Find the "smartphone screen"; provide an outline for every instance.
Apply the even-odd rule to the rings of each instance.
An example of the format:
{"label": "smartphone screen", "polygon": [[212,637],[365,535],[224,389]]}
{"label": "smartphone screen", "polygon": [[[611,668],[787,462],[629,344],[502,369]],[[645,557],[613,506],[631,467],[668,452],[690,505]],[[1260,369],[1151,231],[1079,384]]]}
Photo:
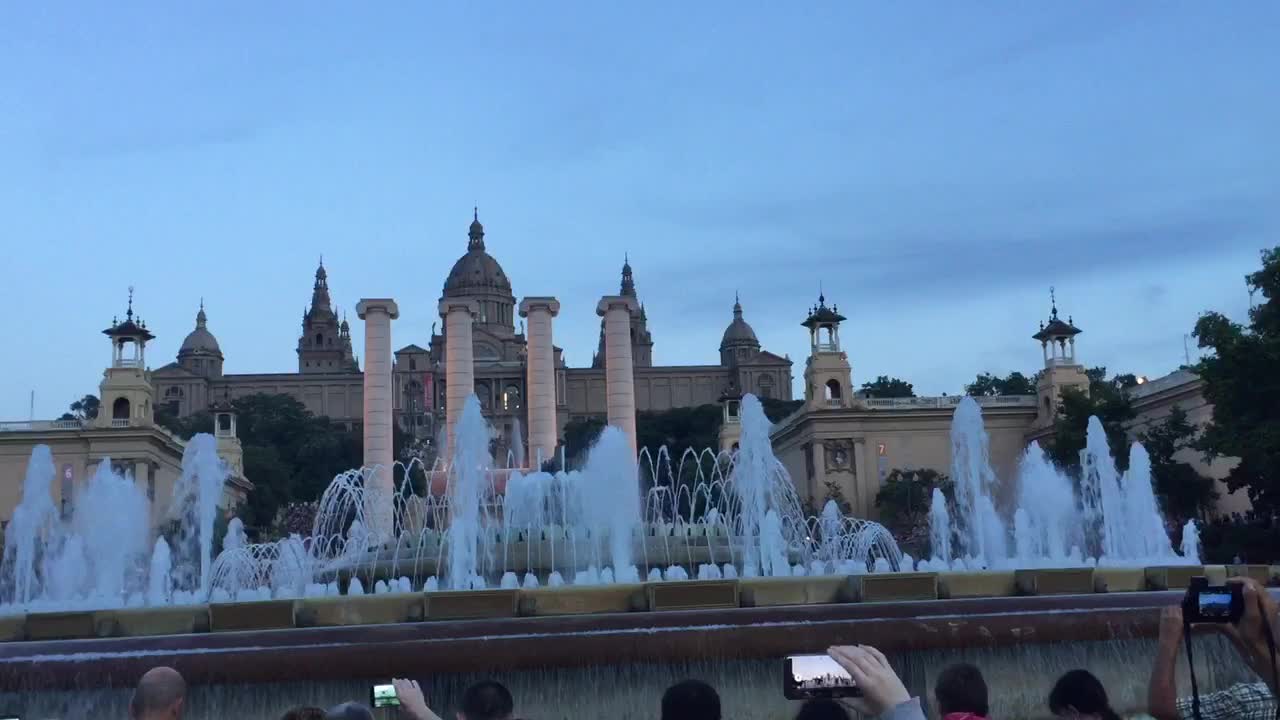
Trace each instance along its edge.
{"label": "smartphone screen", "polygon": [[828,655],[792,655],[784,659],[784,697],[793,700],[803,700],[815,698],[830,698],[859,697],[861,692],[847,672]]}
{"label": "smartphone screen", "polygon": [[377,684],[372,687],[371,696],[371,703],[374,708],[393,707],[399,706],[400,704],[394,685],[389,684]]}

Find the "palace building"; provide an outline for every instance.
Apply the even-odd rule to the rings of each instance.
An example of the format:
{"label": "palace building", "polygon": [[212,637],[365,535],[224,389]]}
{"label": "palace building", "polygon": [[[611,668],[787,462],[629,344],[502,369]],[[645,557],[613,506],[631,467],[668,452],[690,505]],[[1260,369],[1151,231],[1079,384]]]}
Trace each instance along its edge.
{"label": "palace building", "polygon": [[[223,352],[212,330],[202,301],[194,325],[173,362],[151,372],[157,401],[179,417],[205,410],[215,401],[257,393],[284,393],[296,397],[313,413],[353,427],[361,422],[363,403],[363,375],[353,351],[349,325],[333,306],[327,270],[322,262],[315,272],[311,301],[304,311],[296,348],[298,367],[294,373],[225,373]],[[443,284],[441,299],[464,299],[475,302],[472,336],[475,392],[494,431],[496,453],[525,445],[523,434],[528,425],[524,399],[527,395],[526,339],[522,322],[517,327],[517,303],[510,280],[496,258],[488,252],[485,230],[476,213],[468,229],[465,253],[454,263]],[[654,365],[654,338],[644,304],[640,302],[629,257],[623,263],[619,294],[637,300],[631,322],[636,408],[643,412],[716,403],[730,387],[781,400],[791,400],[791,359],[763,350],[736,297],[718,347],[718,363],[701,365]],[[430,337],[404,345],[393,354],[394,416],[401,429],[429,442],[435,440],[443,423],[445,398],[444,364],[447,335],[433,327]],[[600,345],[590,367],[566,367],[561,347],[554,347],[557,427],[560,431],[569,420],[606,417],[606,404],[602,322]]]}

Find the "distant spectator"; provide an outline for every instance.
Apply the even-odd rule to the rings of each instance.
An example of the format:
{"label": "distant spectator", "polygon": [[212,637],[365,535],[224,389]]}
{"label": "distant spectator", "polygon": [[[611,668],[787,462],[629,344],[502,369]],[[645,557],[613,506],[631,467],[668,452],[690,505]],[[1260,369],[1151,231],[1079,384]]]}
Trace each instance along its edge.
{"label": "distant spectator", "polygon": [[1049,696],[1049,709],[1056,717],[1071,718],[1078,720],[1121,720],[1120,716],[1110,707],[1108,697],[1102,684],[1093,674],[1085,670],[1080,669],[1067,672],[1056,683]]}
{"label": "distant spectator", "polygon": [[288,710],[281,718],[281,720],[325,720],[326,716],[325,710],[321,708],[312,706],[300,706]]}
{"label": "distant spectator", "polygon": [[167,667],[156,667],[146,672],[139,681],[130,701],[129,712],[132,720],[177,720],[182,717],[185,703],[186,684],[182,676],[174,669]]}
{"label": "distant spectator", "polygon": [[661,701],[661,720],[721,720],[721,704],[717,691],[705,682],[690,679],[674,684],[665,691]]}
{"label": "distant spectator", "polygon": [[824,698],[815,698],[804,702],[794,720],[850,720],[849,714],[845,707],[835,700]]}
{"label": "distant spectator", "polygon": [[[514,713],[514,700],[509,690],[499,682],[487,680],[472,685],[465,689],[462,696],[461,708],[457,714],[457,720],[511,720]],[[440,720],[439,716],[429,708],[418,681],[403,679],[393,679],[400,705],[401,715],[411,720]]]}
{"label": "distant spectator", "polygon": [[325,720],[374,720],[372,712],[370,708],[363,704],[355,702],[347,702],[330,708],[325,715]]}
{"label": "distant spectator", "polygon": [[935,685],[935,695],[940,713],[944,720],[983,720],[989,715],[988,689],[982,674],[975,665],[960,663],[946,667],[940,674]]}
{"label": "distant spectator", "polygon": [[487,680],[469,686],[463,693],[459,720],[511,720],[514,710],[514,700],[509,690],[499,682]]}

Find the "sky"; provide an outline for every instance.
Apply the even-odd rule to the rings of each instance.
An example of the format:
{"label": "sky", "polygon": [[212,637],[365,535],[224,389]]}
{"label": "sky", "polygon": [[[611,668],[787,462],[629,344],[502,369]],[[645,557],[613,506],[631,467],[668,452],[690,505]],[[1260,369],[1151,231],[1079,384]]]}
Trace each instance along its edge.
{"label": "sky", "polygon": [[1274,41],[1280,3],[1080,3],[660,2],[650,3],[159,3],[36,3],[8,7],[0,24],[0,297],[11,347],[0,358],[0,420],[25,420],[51,418],[97,386],[110,356],[104,330],[136,287],[135,308],[158,337],[147,349],[152,368],[171,362],[203,299],[228,372],[293,372],[301,317],[322,253],[335,303],[350,312],[358,355],[364,338],[353,308],[361,297],[395,297],[400,307],[392,343],[426,345],[444,278],[464,248],[474,205],[517,297],[554,294],[563,306],[553,332],[570,366],[588,365],[598,337],[597,299],[616,292],[625,253],[648,311],[656,364],[713,363],[737,293],[765,349],[792,356],[798,394],[809,337],[800,325],[820,291],[848,317],[841,334],[858,385],[881,374],[906,378],[920,394],[958,393],[978,372],[1036,371],[1043,361],[1034,334],[1055,286],[1059,309],[1083,329],[1076,348],[1084,363],[1156,377],[1185,362],[1184,341],[1199,313],[1212,308],[1242,319],[1250,301],[1242,276],[1257,267],[1259,248],[1280,244],[1280,51]]}

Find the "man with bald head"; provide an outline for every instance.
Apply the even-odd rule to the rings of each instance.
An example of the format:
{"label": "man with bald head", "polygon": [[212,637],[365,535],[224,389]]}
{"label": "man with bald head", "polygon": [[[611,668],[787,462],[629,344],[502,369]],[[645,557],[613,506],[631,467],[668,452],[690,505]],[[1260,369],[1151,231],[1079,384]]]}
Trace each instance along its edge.
{"label": "man with bald head", "polygon": [[133,694],[130,704],[130,716],[132,720],[179,720],[183,713],[186,689],[185,681],[177,671],[168,667],[156,667],[145,673],[140,680]]}

